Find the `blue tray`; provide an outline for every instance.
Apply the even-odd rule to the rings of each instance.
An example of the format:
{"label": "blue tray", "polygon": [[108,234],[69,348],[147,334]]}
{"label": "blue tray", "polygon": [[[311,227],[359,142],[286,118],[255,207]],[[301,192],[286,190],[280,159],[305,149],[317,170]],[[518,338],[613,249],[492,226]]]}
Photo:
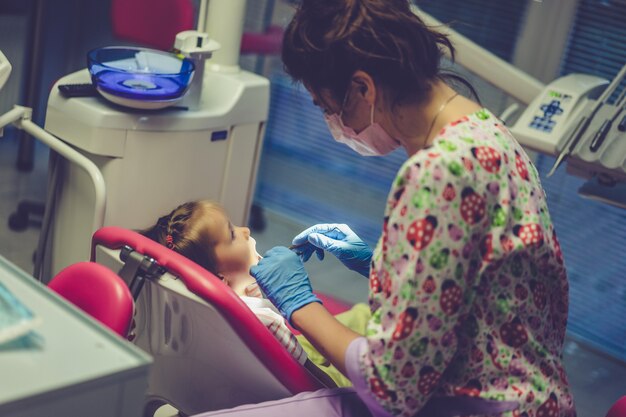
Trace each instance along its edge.
{"label": "blue tray", "polygon": [[194,63],[186,58],[181,58],[176,55],[156,50],[141,48],[117,47],[105,47],[89,51],[88,56],[88,67],[93,83],[101,92],[126,99],[150,102],[157,101],[171,101],[183,97],[192,79],[194,71]]}

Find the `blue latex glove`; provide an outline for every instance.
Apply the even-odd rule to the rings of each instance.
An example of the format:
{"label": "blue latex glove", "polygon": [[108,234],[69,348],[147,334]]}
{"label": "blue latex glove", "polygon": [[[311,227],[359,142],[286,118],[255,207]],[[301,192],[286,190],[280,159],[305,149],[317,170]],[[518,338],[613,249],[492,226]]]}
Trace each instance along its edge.
{"label": "blue latex glove", "polygon": [[349,269],[357,272],[366,277],[369,277],[372,254],[371,248],[364,242],[345,224],[318,224],[307,229],[296,236],[292,242],[295,247],[296,253],[302,257],[303,262],[306,262],[311,256],[314,251],[321,261],[323,258],[323,250],[328,251],[336,257]]}
{"label": "blue latex glove", "polygon": [[281,313],[290,323],[293,312],[304,306],[313,302],[321,302],[318,297],[313,294],[309,278],[299,257],[292,251],[284,247],[275,247],[266,252],[257,265],[251,267],[250,274],[255,277],[261,289],[273,304],[278,308]]}

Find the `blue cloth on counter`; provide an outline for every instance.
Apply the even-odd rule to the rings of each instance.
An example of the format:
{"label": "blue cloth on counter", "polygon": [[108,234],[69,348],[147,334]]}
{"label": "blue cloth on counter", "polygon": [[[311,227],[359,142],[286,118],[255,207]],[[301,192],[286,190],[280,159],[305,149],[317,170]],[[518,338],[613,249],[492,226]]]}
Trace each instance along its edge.
{"label": "blue cloth on counter", "polygon": [[39,321],[27,307],[18,299],[12,294],[6,286],[0,283],[0,345],[16,340],[28,334],[35,326],[39,324]]}

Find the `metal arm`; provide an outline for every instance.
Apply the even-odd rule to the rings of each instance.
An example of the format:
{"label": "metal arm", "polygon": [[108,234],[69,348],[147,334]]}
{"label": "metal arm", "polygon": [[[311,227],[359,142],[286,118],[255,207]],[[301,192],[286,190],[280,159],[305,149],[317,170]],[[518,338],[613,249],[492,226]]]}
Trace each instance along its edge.
{"label": "metal arm", "polygon": [[543,83],[486,50],[464,36],[451,29],[441,22],[413,5],[412,9],[427,25],[437,27],[447,33],[455,48],[455,61],[459,64],[471,71],[522,103],[527,105],[542,92],[545,86]]}
{"label": "metal arm", "polygon": [[64,142],[46,131],[30,120],[32,109],[20,106],[14,106],[14,108],[0,117],[0,130],[5,126],[12,123],[16,127],[25,131],[45,144],[71,162],[77,165],[86,172],[91,179],[94,185],[95,195],[95,201],[94,218],[92,228],[92,234],[104,225],[104,221],[106,205],[106,189],[104,179],[99,169],[93,162]]}

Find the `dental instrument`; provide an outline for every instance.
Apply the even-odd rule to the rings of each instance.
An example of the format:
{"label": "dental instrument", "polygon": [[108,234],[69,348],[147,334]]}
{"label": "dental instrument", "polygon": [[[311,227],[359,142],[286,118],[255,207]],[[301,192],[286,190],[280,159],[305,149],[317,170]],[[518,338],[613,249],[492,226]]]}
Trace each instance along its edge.
{"label": "dental instrument", "polygon": [[626,130],[626,116],[624,116],[618,125],[618,130],[621,132],[625,132]]}
{"label": "dental instrument", "polygon": [[611,130],[613,122],[614,122],[623,110],[625,105],[622,101],[624,97],[624,93],[616,102],[616,108],[610,118],[605,120],[594,136],[591,142],[589,147],[590,151],[595,152],[598,150],[604,141],[609,131]]}
{"label": "dental instrument", "polygon": [[[588,134],[600,128],[599,116],[611,120],[613,105],[602,105],[618,82],[614,79],[612,87],[607,88],[610,82],[600,77],[586,74],[570,74],[558,78],[546,85],[509,63],[495,56],[454,30],[447,27],[446,30],[455,46],[455,62],[481,78],[486,80],[526,107],[510,128],[514,136],[525,148],[558,158],[552,172],[567,159],[567,173],[587,179],[594,179],[579,189],[579,194],[621,207],[626,208],[626,142],[626,116],[622,117],[618,124],[614,122],[596,152],[589,150],[593,137]],[[439,27],[446,25],[414,6],[413,10],[429,25]],[[521,108],[514,102],[500,117],[507,122],[515,108]],[[616,79],[623,78],[623,69]],[[616,184],[613,188],[604,184]]]}
{"label": "dental instrument", "polygon": [[616,76],[599,98],[589,114],[585,114],[579,121],[576,127],[563,146],[562,150],[559,154],[551,170],[547,175],[548,177],[552,176],[561,163],[572,153],[587,130],[595,116],[619,85],[626,72],[626,65],[624,65]]}

